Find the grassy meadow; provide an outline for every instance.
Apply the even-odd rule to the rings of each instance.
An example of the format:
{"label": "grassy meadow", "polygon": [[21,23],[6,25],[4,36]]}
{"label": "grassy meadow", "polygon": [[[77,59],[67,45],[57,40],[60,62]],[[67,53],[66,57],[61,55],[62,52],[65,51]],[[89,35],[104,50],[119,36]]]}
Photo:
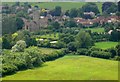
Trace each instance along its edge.
{"label": "grassy meadow", "polygon": [[57,34],[48,34],[40,36],[40,38],[44,38],[48,39],[49,38],[54,39],[58,39],[59,37],[59,33],[55,33]]}
{"label": "grassy meadow", "polygon": [[10,75],[3,78],[3,80],[117,80],[118,78],[118,62],[116,61],[102,59],[89,57],[85,56],[72,55],[69,55],[65,56],[54,61],[50,61],[43,64],[42,67],[40,67],[36,68],[23,71],[20,71],[13,75]]}
{"label": "grassy meadow", "polygon": [[56,51],[59,51],[59,49],[55,49],[47,48],[40,48],[41,53],[46,54],[50,54]]}
{"label": "grassy meadow", "polygon": [[99,42],[95,43],[95,45],[96,48],[106,49],[114,47],[119,43],[117,42]]}
{"label": "grassy meadow", "polygon": [[103,28],[97,27],[99,28],[87,28],[84,30],[91,30],[91,32],[95,32],[99,33],[104,32],[104,28]]}

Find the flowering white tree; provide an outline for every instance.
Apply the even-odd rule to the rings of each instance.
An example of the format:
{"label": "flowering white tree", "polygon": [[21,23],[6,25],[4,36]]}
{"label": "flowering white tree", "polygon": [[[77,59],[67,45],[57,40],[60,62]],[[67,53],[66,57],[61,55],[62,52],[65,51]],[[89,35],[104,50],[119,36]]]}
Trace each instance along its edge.
{"label": "flowering white tree", "polygon": [[12,52],[23,52],[26,47],[26,42],[22,40],[18,41],[12,48]]}

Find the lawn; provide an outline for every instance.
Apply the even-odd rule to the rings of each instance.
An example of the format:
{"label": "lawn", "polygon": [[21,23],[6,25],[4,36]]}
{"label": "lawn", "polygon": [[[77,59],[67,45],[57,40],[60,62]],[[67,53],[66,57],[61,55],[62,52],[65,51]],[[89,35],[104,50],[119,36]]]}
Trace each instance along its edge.
{"label": "lawn", "polygon": [[105,28],[101,28],[99,27],[97,28],[87,28],[84,30],[91,30],[91,32],[97,32],[98,33],[105,32],[104,29]]}
{"label": "lawn", "polygon": [[106,49],[114,47],[119,43],[117,42],[99,42],[95,43],[95,45],[96,48]]}
{"label": "lawn", "polygon": [[23,71],[17,72],[16,74],[7,76],[2,79],[5,80],[118,80],[118,62],[116,61],[102,59],[89,57],[85,56],[71,55],[67,56],[69,55],[65,56],[54,61],[50,61],[45,63],[40,67],[36,68]]}
{"label": "lawn", "polygon": [[55,33],[57,34],[48,34],[40,36],[40,38],[45,38],[58,39],[59,37],[59,33]]}
{"label": "lawn", "polygon": [[[61,6],[63,10],[63,11],[70,10],[72,8],[80,8],[87,3],[83,2],[43,2],[39,3],[35,2],[37,3],[32,3],[31,2],[32,6],[38,5],[41,9],[42,8],[54,9],[56,5],[57,6]],[[102,14],[102,3],[95,3],[97,4],[100,11]]]}
{"label": "lawn", "polygon": [[[62,50],[61,49],[57,49],[49,48],[37,47],[28,47],[30,48],[26,48],[26,50],[29,49],[33,50],[32,49],[34,48],[39,49],[42,54],[45,54],[50,55],[55,52],[58,51]],[[6,50],[9,51],[10,53],[10,50]]]}
{"label": "lawn", "polygon": [[46,54],[50,54],[56,51],[59,51],[59,49],[46,48],[40,48],[41,53]]}

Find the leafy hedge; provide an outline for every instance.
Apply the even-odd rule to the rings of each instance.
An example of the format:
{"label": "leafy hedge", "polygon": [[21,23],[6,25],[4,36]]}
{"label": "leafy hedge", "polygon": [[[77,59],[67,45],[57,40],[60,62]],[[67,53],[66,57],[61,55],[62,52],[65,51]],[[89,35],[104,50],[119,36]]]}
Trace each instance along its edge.
{"label": "leafy hedge", "polygon": [[107,59],[110,59],[111,55],[111,53],[110,52],[98,51],[92,51],[90,55],[90,56],[95,57]]}
{"label": "leafy hedge", "polygon": [[108,59],[112,58],[112,54],[110,52],[102,50],[98,48],[92,48],[88,49],[84,48],[81,48],[77,50],[77,53],[81,55],[91,56],[94,57],[101,58]]}
{"label": "leafy hedge", "polygon": [[30,69],[35,67],[38,66],[42,65],[45,61],[48,61],[53,60],[57,58],[65,55],[66,53],[64,49],[62,49],[59,51],[54,52],[50,54],[42,54],[39,48],[37,47],[32,47],[27,49],[23,52],[12,52],[8,50],[3,50],[2,57],[2,64],[3,62],[2,67],[2,76],[4,76],[10,74],[15,73],[20,70],[26,69]]}

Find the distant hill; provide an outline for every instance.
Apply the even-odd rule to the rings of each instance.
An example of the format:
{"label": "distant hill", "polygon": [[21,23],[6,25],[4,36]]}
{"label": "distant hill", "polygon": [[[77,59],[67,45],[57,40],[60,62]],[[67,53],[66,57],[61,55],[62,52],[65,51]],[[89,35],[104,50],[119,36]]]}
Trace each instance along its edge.
{"label": "distant hill", "polygon": [[[40,8],[45,8],[52,9],[56,7],[54,6],[61,6],[63,11],[68,10],[72,8],[80,8],[88,2],[43,2],[39,3],[35,2],[37,3],[31,3],[32,6],[38,5]],[[96,3],[98,6],[100,12],[102,12],[102,2],[96,2]]]}

